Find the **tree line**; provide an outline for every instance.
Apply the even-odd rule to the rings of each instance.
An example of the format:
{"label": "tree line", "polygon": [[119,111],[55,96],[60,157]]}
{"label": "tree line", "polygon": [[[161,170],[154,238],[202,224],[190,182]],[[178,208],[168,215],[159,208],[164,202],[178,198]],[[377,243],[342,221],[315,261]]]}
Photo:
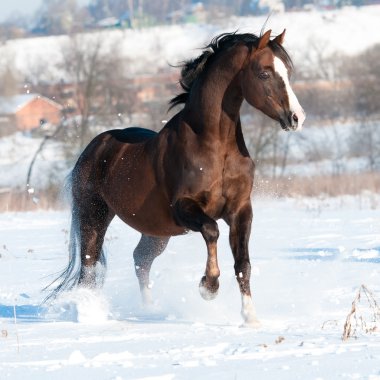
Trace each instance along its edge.
{"label": "tree line", "polygon": [[[376,45],[355,56],[329,55],[325,56],[324,50],[312,46],[314,61],[306,59],[302,62],[295,62],[297,80],[293,85],[300,101],[307,113],[306,129],[310,126],[328,126],[328,133],[323,144],[307,137],[307,133],[303,134],[284,134],[277,125],[256,111],[252,111],[247,105],[243,105],[242,114],[245,137],[251,154],[265,175],[276,177],[285,175],[287,167],[294,162],[290,147],[295,144],[302,147],[305,156],[309,162],[313,162],[329,159],[333,168],[332,172],[337,175],[345,173],[346,157],[365,157],[367,171],[378,171],[380,167],[380,67],[380,45]],[[76,155],[100,129],[138,125],[157,130],[162,127],[162,120],[171,117],[166,113],[169,97],[175,95],[178,90],[176,82],[171,83],[172,91],[169,96],[160,96],[153,101],[143,102],[137,99],[137,88],[130,85],[130,69],[133,62],[121,54],[117,40],[111,45],[103,33],[94,33],[86,37],[81,34],[74,34],[62,44],[60,68],[72,89],[78,116],[71,118],[62,119],[66,126],[59,138],[66,143],[67,149],[72,155]],[[45,79],[37,73],[49,70],[46,66],[39,68],[30,68],[30,75],[26,78],[20,78],[14,70],[12,57],[0,57],[0,96],[7,96],[18,92],[27,82],[31,91],[47,95]],[[342,136],[339,124],[354,124],[347,135]],[[164,84],[157,83],[159,93],[164,93],[160,87]],[[138,119],[132,119],[134,114],[138,115]]]}

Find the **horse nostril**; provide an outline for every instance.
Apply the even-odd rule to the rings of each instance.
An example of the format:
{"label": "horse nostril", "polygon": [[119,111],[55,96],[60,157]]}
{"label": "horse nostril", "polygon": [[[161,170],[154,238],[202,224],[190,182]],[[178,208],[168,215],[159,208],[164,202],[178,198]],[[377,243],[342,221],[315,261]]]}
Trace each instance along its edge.
{"label": "horse nostril", "polygon": [[295,123],[296,122],[297,124],[298,120],[298,115],[297,117],[296,113],[293,113],[292,117]]}

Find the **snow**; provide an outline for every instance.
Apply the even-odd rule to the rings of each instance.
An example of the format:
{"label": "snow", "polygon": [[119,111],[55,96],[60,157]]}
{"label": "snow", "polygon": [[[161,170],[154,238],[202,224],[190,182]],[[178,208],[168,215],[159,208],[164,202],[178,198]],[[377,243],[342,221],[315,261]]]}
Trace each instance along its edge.
{"label": "snow", "polygon": [[[343,326],[358,288],[364,283],[379,299],[380,249],[380,215],[375,206],[380,204],[380,198],[372,194],[366,198],[363,194],[359,197],[342,197],[335,199],[255,199],[253,231],[250,246],[252,262],[252,286],[254,301],[261,327],[254,329],[241,327],[241,300],[233,268],[233,261],[228,242],[228,227],[220,221],[219,258],[221,273],[219,294],[215,300],[206,303],[199,294],[198,285],[205,268],[206,248],[200,234],[193,234],[172,238],[164,254],[155,261],[150,274],[154,304],[148,309],[142,308],[132,255],[140,235],[117,219],[110,226],[106,239],[109,266],[104,288],[96,292],[80,289],[64,294],[52,306],[40,305],[46,294],[41,291],[67,263],[69,212],[0,213],[0,379],[63,379],[72,378],[168,380],[175,379],[348,379],[380,380],[380,344],[378,331],[368,334],[359,331],[357,338],[342,343]],[[267,25],[276,35],[287,27],[286,46],[297,63],[311,43],[322,44],[326,54],[336,51],[354,55],[380,40],[380,34],[376,33],[380,12],[380,6],[346,9],[339,12],[292,13],[273,15]],[[259,33],[265,18],[230,18],[222,24],[173,26],[148,29],[106,32],[108,50],[118,43],[124,54],[132,60],[129,69],[134,73],[156,70],[197,54],[197,49],[218,33],[235,30]],[[58,68],[65,36],[9,41],[0,47],[2,59],[11,58],[20,73],[48,74],[52,78],[62,78]],[[28,166],[41,141],[16,134],[0,140],[0,187],[25,187]],[[33,171],[32,185],[44,186],[44,181],[61,181],[67,172],[58,142],[48,142]],[[313,144],[326,146],[332,139],[332,132],[318,128],[310,128],[302,132]],[[335,127],[346,136],[335,159],[345,155],[350,129],[343,125]],[[353,172],[362,170],[366,163],[361,159],[345,160],[346,169]],[[305,154],[296,137],[292,147],[294,161],[302,159]],[[315,164],[315,172],[331,172],[331,160]],[[288,175],[304,173],[305,165],[295,164],[289,167]],[[61,177],[53,178],[58,171]]]}
{"label": "snow", "polygon": [[379,298],[380,250],[380,214],[359,198],[343,197],[335,199],[255,199],[253,231],[250,246],[253,267],[252,284],[255,306],[262,325],[259,329],[241,328],[240,296],[233,270],[233,261],[228,244],[228,228],[223,222],[219,223],[221,233],[218,244],[221,273],[219,295],[214,301],[205,302],[198,293],[198,285],[206,263],[205,245],[199,234],[189,234],[171,239],[167,249],[153,264],[151,275],[154,305],[148,310],[142,308],[137,280],[134,273],[132,253],[140,235],[117,219],[112,223],[107,234],[108,270],[104,288],[94,295],[82,289],[66,294],[50,307],[39,305],[46,294],[40,291],[67,262],[68,212],[5,213],[0,215],[0,371],[2,379],[63,379],[70,378],[123,379],[318,379],[380,379],[380,346],[379,333],[359,333],[357,338],[342,342],[343,325],[359,286],[363,283]]}

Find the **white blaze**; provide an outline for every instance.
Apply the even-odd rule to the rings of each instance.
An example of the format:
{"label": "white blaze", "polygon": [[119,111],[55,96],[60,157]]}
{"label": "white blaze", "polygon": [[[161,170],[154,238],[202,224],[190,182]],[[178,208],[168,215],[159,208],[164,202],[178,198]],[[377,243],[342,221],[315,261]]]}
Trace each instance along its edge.
{"label": "white blaze", "polygon": [[298,100],[290,85],[287,68],[286,67],[282,60],[275,56],[274,61],[274,68],[277,74],[280,75],[284,82],[289,101],[289,105],[290,111],[296,114],[298,118],[298,125],[297,129],[300,130],[302,126],[305,119],[305,113]]}

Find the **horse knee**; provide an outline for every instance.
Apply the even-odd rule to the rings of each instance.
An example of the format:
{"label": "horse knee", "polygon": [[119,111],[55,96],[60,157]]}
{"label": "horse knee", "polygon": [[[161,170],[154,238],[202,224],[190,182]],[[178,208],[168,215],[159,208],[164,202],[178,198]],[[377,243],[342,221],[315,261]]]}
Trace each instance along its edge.
{"label": "horse knee", "polygon": [[212,220],[208,222],[203,224],[201,230],[202,235],[206,242],[211,243],[216,243],[219,237],[219,229],[217,223]]}
{"label": "horse knee", "polygon": [[241,272],[241,273],[245,273],[250,274],[251,266],[250,261],[248,258],[244,258],[242,259],[238,259],[236,260],[234,265],[235,273],[237,274]]}
{"label": "horse knee", "polygon": [[159,238],[147,236],[143,235],[140,240],[133,253],[135,265],[143,266],[150,265],[154,260],[158,256],[164,251],[170,238]]}
{"label": "horse knee", "polygon": [[135,269],[135,272],[140,284],[140,286],[142,289],[148,285],[149,281],[149,275],[152,264],[155,258],[163,252],[167,245],[169,238],[160,238],[143,235],[142,236],[138,244],[133,253]]}

